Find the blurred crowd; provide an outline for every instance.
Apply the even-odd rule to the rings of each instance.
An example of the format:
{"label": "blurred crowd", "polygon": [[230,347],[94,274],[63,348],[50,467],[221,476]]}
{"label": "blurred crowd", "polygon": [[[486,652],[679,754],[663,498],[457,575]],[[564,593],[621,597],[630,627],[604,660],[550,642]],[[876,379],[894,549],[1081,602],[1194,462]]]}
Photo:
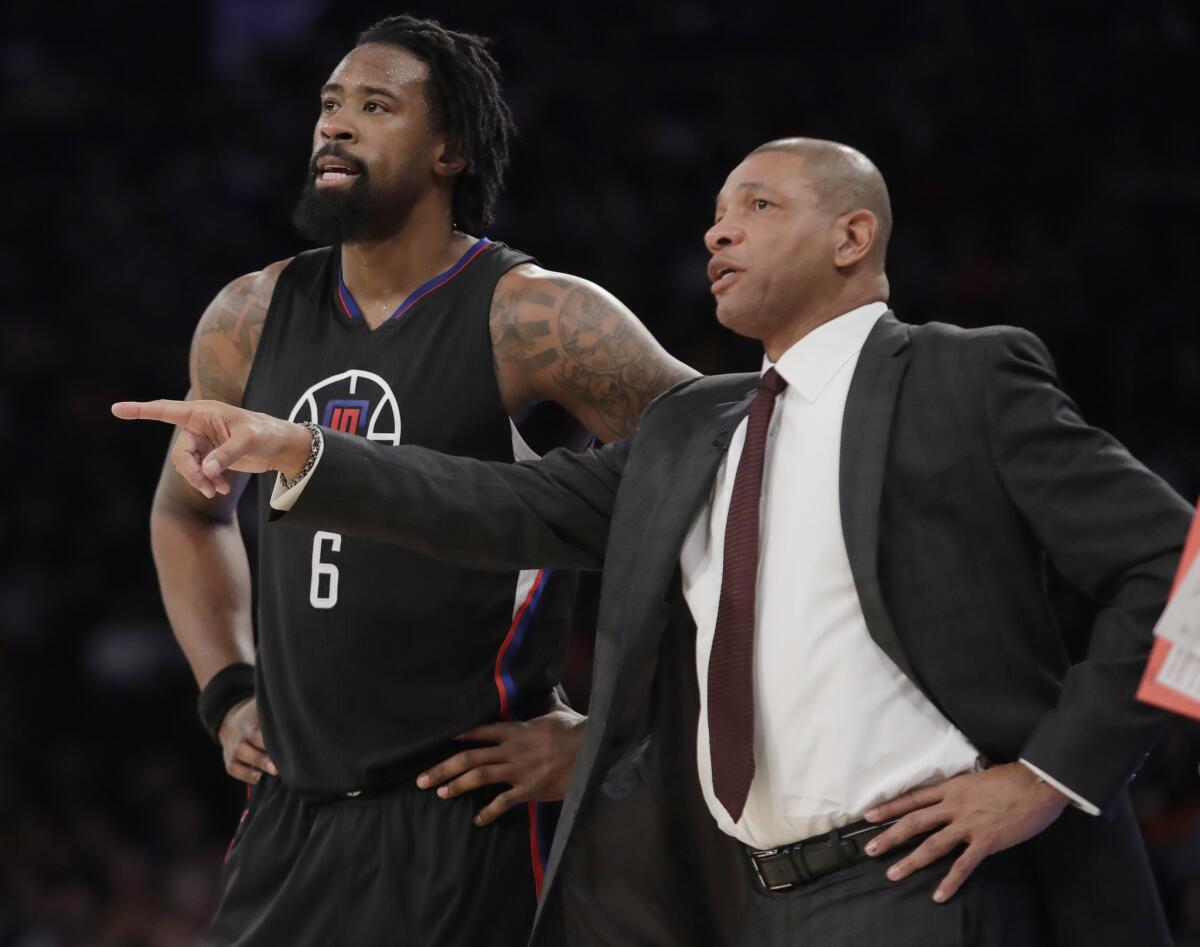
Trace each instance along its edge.
{"label": "blurred crowd", "polygon": [[[168,432],[109,420],[111,400],[183,395],[189,337],[201,310],[227,280],[303,248],[287,219],[303,178],[320,85],[362,27],[403,7],[324,0],[118,1],[104,5],[8,4],[0,14],[8,235],[0,262],[0,423],[9,499],[0,515],[0,947],[184,947],[195,943],[213,907],[218,872],[242,796],[196,721],[194,683],[165,622],[149,555],[147,518]],[[752,147],[777,136],[804,134],[845,140],[873,157],[890,183],[896,223],[889,265],[895,310],[905,320],[1021,324],[1047,340],[1065,384],[1090,420],[1108,428],[1192,502],[1200,492],[1200,325],[1193,312],[1200,293],[1200,126],[1187,102],[1200,86],[1200,21],[1192,4],[1167,0],[1122,4],[928,1],[787,5],[666,0],[657,4],[459,3],[406,8],[493,38],[521,135],[492,237],[537,254],[542,264],[594,279],[632,307],[672,352],[707,373],[755,367],[756,349],[714,322],[701,239],[724,174]],[[1179,944],[1200,945],[1200,726],[1177,721],[1132,787]],[[586,702],[590,588],[586,589],[567,685],[576,702]],[[1076,643],[1088,625],[1088,605],[1059,588],[1065,632]]]}

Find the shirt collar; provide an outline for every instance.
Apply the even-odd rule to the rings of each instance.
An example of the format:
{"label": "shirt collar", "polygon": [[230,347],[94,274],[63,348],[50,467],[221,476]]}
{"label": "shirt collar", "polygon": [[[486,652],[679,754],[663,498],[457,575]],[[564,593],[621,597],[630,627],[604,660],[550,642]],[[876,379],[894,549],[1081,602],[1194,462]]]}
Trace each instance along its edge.
{"label": "shirt collar", "polygon": [[760,375],[773,366],[788,383],[789,391],[794,390],[810,402],[815,402],[840,368],[860,351],[875,323],[888,309],[887,303],[875,302],[860,307],[830,320],[809,333],[785,351],[777,363],[773,365],[765,355]]}

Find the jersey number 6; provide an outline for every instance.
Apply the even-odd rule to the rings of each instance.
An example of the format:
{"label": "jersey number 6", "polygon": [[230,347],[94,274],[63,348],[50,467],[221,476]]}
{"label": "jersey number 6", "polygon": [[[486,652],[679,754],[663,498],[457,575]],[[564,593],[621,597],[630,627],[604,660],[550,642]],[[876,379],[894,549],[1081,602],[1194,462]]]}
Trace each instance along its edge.
{"label": "jersey number 6", "polygon": [[[310,590],[310,604],[316,609],[328,609],[336,606],[338,594],[339,571],[336,565],[322,561],[323,544],[328,542],[330,551],[335,553],[340,551],[342,538],[338,533],[319,531],[314,536],[312,555],[312,566]],[[322,577],[327,579],[327,590],[322,594]]]}

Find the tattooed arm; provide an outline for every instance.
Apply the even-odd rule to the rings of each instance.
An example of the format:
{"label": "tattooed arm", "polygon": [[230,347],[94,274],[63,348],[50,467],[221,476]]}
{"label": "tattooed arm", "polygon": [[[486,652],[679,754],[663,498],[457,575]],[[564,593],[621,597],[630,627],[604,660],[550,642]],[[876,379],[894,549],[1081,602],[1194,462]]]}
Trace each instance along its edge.
{"label": "tattooed arm", "polygon": [[[230,494],[207,500],[180,477],[169,457],[178,452],[207,453],[207,448],[187,431],[176,432],[156,490],[151,516],[151,541],[162,597],[172,628],[201,688],[219,671],[230,664],[254,661],[249,566],[236,515],[237,502],[248,476],[236,473]],[[286,261],[230,282],[216,297],[200,319],[191,347],[189,398],[215,399],[240,406],[272,292]],[[273,770],[262,743],[255,702],[250,698],[230,710],[220,731],[228,773],[248,783]]]}
{"label": "tattooed arm", "polygon": [[494,358],[502,399],[511,417],[537,401],[552,400],[560,404],[602,441],[613,441],[635,430],[643,410],[652,399],[671,386],[696,375],[692,369],[670,356],[631,312],[613,296],[587,280],[525,264],[508,272],[498,283],[493,299],[490,322]]}
{"label": "tattooed arm", "polygon": [[[510,416],[517,416],[526,406],[544,400],[556,401],[603,441],[619,440],[634,430],[647,403],[667,388],[697,374],[667,354],[634,315],[614,297],[586,280],[525,264],[511,270],[498,282],[491,306],[490,325],[494,360],[503,403]],[[441,786],[438,793],[447,799],[497,781],[511,785],[476,816],[476,824],[487,825],[512,805],[528,800],[561,800],[583,735],[585,718],[559,703],[546,714],[527,722],[496,722],[462,735],[485,745],[453,756],[420,776],[417,785],[427,788]]]}

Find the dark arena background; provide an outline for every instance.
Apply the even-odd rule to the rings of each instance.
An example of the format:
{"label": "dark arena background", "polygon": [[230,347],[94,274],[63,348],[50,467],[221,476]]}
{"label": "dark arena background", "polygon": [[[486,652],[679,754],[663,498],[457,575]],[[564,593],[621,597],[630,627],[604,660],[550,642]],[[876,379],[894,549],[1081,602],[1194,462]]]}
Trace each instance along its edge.
{"label": "dark arena background", "polygon": [[[1200,241],[1199,22],[1193,4],[1162,0],[1126,4],[911,1],[904,3],[780,4],[683,2],[611,4],[461,2],[407,6],[316,0],[219,0],[171,3],[119,0],[108,4],[7,3],[2,14],[5,250],[0,260],[0,421],[8,496],[0,517],[0,947],[181,947],[195,943],[213,908],[218,871],[243,798],[196,719],[194,683],[164,619],[149,551],[147,519],[168,430],[110,419],[110,401],[184,395],[188,342],[200,312],[227,280],[303,248],[288,219],[305,170],[319,86],[365,25],[405,9],[492,38],[521,134],[492,236],[536,254],[544,265],[594,279],[626,302],[673,353],[706,373],[755,368],[758,348],[718,327],[713,315],[701,239],[725,174],[751,148],[768,139],[797,133],[846,141],[873,156],[890,184],[897,222],[888,269],[901,319],[1026,326],[1046,340],[1086,418],[1109,429],[1192,502],[1200,492]],[[1132,787],[1178,944],[1200,944],[1200,727],[1177,720]],[[587,700],[593,583],[585,589],[566,687],[577,704]],[[1077,642],[1090,617],[1087,605],[1056,586],[1065,631]]]}

